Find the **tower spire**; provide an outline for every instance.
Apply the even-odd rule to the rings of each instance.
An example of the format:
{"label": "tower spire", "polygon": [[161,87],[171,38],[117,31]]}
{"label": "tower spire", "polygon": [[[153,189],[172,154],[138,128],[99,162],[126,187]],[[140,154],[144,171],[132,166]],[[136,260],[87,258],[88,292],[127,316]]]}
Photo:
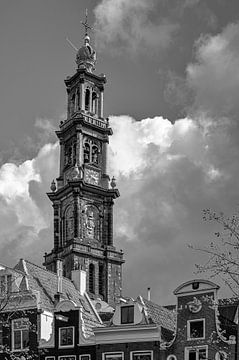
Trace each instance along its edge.
{"label": "tower spire", "polygon": [[81,22],[85,29],[85,37],[88,36],[88,30],[92,30],[92,28],[93,27],[89,26],[88,21],[88,10],[86,7],[85,14],[85,22],[81,21],[83,22]]}
{"label": "tower spire", "polygon": [[85,29],[84,41],[84,45],[78,50],[76,58],[76,62],[78,66],[78,69],[85,69],[89,72],[91,72],[95,69],[96,57],[96,53],[93,49],[90,44],[90,38],[88,34],[88,31],[94,29],[89,25],[88,20],[88,12],[86,8],[85,15],[85,21],[81,21],[81,22]]}

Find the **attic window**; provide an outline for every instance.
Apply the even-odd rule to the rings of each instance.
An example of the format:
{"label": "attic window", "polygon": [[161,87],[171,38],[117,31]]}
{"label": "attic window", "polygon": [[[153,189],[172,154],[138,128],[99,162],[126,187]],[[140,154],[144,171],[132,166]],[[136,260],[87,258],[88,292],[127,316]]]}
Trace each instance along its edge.
{"label": "attic window", "polygon": [[205,319],[200,319],[196,320],[189,320],[187,323],[187,335],[188,340],[204,339],[205,335]]}
{"label": "attic window", "polygon": [[73,347],[74,345],[74,327],[61,327],[63,328],[59,328],[59,348],[61,348],[65,347],[65,348],[69,347]]}
{"label": "attic window", "polygon": [[121,309],[121,324],[127,324],[134,323],[134,306],[132,305],[128,306],[122,306]]}

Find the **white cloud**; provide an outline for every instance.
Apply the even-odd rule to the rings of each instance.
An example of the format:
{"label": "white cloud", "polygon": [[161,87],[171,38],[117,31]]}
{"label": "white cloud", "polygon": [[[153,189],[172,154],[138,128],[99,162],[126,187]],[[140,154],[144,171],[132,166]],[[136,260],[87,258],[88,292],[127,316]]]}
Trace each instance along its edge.
{"label": "white cloud", "polygon": [[167,18],[161,18],[159,22],[156,24],[151,21],[149,16],[155,9],[155,0],[102,0],[96,7],[94,11],[95,13],[96,21],[94,26],[97,30],[95,34],[98,48],[102,48],[111,46],[111,50],[117,52],[121,50],[126,50],[131,53],[133,53],[144,50],[150,47],[156,51],[160,48],[164,48],[168,46],[172,40],[172,36],[177,28],[177,24],[171,23]]}
{"label": "white cloud", "polygon": [[34,260],[39,255],[39,251],[43,251],[42,246],[44,243],[47,249],[51,244],[48,244],[47,238],[42,238],[41,232],[49,228],[51,224],[51,210],[49,206],[49,201],[44,194],[49,189],[50,181],[54,178],[57,173],[58,157],[58,144],[47,144],[42,148],[34,159],[25,161],[21,164],[17,165],[12,163],[7,163],[1,166],[0,171],[0,201],[1,205],[0,212],[0,236],[1,240],[0,245],[0,250],[6,261],[16,259],[20,256],[32,256]]}
{"label": "white cloud", "polygon": [[[229,211],[234,201],[235,206],[238,201],[239,186],[237,181],[239,170],[237,157],[231,154],[238,154],[239,148],[238,144],[230,142],[231,136],[231,123],[222,121],[215,124],[212,120],[201,113],[200,121],[188,117],[177,121],[173,124],[168,120],[161,117],[149,118],[137,121],[127,116],[110,117],[110,121],[114,134],[110,140],[110,150],[109,155],[110,175],[115,175],[117,179],[117,184],[122,196],[116,201],[114,218],[115,226],[115,242],[126,251],[126,261],[125,270],[126,274],[125,291],[136,295],[139,288],[147,288],[149,283],[159,287],[153,291],[163,299],[159,289],[162,284],[171,293],[172,289],[183,281],[193,277],[194,265],[198,260],[196,255],[187,250],[187,244],[194,242],[207,243],[210,235],[206,226],[202,222],[202,209],[209,207],[218,210]],[[173,268],[177,274],[173,275]]]}

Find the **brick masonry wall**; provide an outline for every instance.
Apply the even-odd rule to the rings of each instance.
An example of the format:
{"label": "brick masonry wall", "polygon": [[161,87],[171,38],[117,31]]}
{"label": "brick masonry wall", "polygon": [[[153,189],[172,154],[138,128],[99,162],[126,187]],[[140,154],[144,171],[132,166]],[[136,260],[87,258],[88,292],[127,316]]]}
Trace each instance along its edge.
{"label": "brick masonry wall", "polygon": [[103,360],[103,354],[109,352],[123,352],[124,354],[124,360],[130,360],[130,353],[134,351],[147,351],[145,350],[153,351],[153,360],[159,360],[160,358],[160,349],[159,342],[140,342],[126,343],[110,344],[106,344],[96,345],[96,360]]}
{"label": "brick masonry wall", "polygon": [[[172,354],[176,355],[178,360],[183,359],[187,360],[184,355],[186,347],[192,347],[206,345],[208,346],[208,359],[215,359],[215,355],[217,351],[222,350],[226,352],[229,356],[228,360],[235,358],[235,347],[228,344],[221,340],[217,333],[216,322],[216,315],[215,308],[212,303],[214,299],[214,292],[208,292],[208,293],[188,295],[186,296],[179,296],[178,299],[177,328],[177,333],[176,338],[174,342],[170,348],[166,351],[166,355]],[[188,320],[195,320],[198,319],[204,319],[205,323],[205,339],[196,339],[188,340],[187,327]],[[202,304],[201,310],[197,313],[192,313],[189,309],[188,302],[192,301],[194,297],[200,300]]]}

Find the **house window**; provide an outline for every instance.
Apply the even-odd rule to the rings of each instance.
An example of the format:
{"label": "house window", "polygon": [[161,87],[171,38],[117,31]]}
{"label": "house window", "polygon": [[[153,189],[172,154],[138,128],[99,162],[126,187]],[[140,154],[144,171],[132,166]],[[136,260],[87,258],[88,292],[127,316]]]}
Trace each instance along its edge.
{"label": "house window", "polygon": [[187,323],[187,336],[188,340],[201,339],[203,339],[205,336],[205,319],[199,319],[197,320],[189,320]]}
{"label": "house window", "polygon": [[74,327],[63,327],[59,329],[59,347],[73,347],[74,345]]}
{"label": "house window", "polygon": [[123,360],[124,358],[124,353],[122,352],[111,352],[107,353],[103,353],[102,356],[102,360]]}
{"label": "house window", "polygon": [[79,360],[91,360],[91,358],[90,354],[84,354],[79,356]]}
{"label": "house window", "polygon": [[121,309],[121,323],[123,324],[127,324],[134,323],[134,306],[132,305],[128,306],[122,306]]}
{"label": "house window", "polygon": [[208,358],[208,350],[207,346],[194,346],[196,347],[191,347],[185,348],[185,360],[204,360]]}
{"label": "house window", "polygon": [[44,360],[55,360],[55,356],[48,356],[44,358],[46,359]]}
{"label": "house window", "polygon": [[63,356],[59,356],[58,359],[59,360],[75,360],[76,358],[76,356],[74,355],[67,355]]}
{"label": "house window", "polygon": [[22,350],[26,349],[29,345],[29,319],[27,318],[20,318],[22,319],[17,319],[12,321],[12,349],[15,350]]}
{"label": "house window", "polygon": [[131,360],[152,360],[153,358],[153,351],[138,351],[136,352],[131,352],[130,357]]}

